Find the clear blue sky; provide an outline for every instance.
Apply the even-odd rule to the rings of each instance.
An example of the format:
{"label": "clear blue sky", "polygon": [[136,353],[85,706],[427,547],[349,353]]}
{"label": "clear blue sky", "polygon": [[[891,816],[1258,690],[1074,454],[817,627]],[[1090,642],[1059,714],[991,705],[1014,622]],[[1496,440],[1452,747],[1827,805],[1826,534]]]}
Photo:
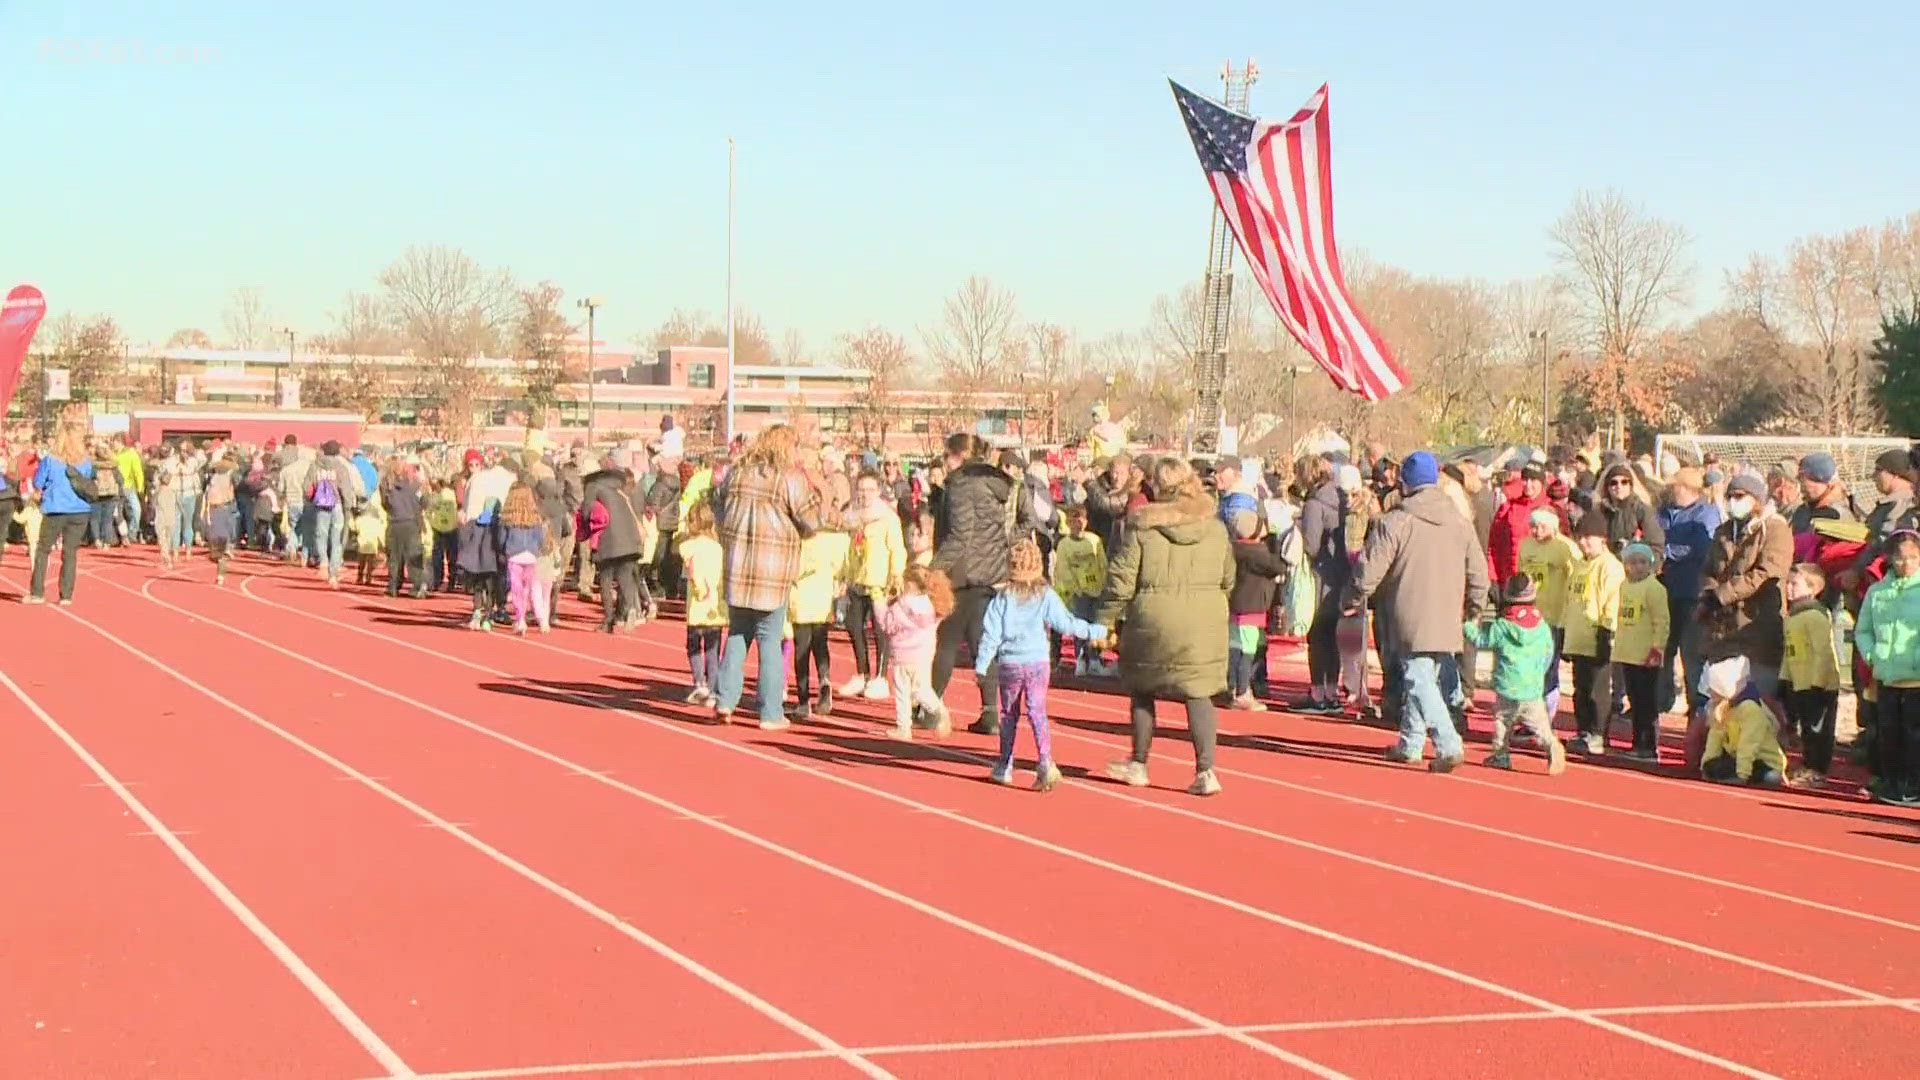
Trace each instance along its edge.
{"label": "clear blue sky", "polygon": [[[1201,272],[1209,201],[1164,77],[1213,93],[1223,59],[1258,60],[1255,112],[1288,113],[1323,79],[1332,83],[1337,209],[1343,245],[1418,271],[1504,279],[1548,270],[1546,228],[1579,187],[1617,187],[1694,231],[1699,303],[1716,302],[1723,268],[1807,233],[1870,224],[1920,207],[1920,141],[1911,137],[1920,66],[1911,63],[1908,4],[1874,0],[1823,6],[1762,2],[1390,4],[1146,3],[791,4],[334,0],[318,5],[126,0],[0,0],[0,175],[10,218],[0,245],[0,285],[35,281],[55,311],[114,313],[136,342],[195,325],[216,333],[229,291],[258,284],[277,314],[303,332],[324,329],[329,311],[411,243],[450,243],[526,279],[606,295],[605,333],[624,341],[678,306],[722,308],[726,135],[740,140],[739,295],[775,332],[798,327],[814,348],[869,318],[911,335],[967,273],[985,273],[1018,292],[1024,314],[1096,333],[1140,326],[1152,299]],[[139,50],[119,63],[86,52],[116,42]]]}

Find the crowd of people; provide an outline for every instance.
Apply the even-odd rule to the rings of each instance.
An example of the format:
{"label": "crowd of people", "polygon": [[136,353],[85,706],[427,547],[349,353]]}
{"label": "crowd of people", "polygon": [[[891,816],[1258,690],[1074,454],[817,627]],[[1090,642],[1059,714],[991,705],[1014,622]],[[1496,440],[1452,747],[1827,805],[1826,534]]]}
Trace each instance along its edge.
{"label": "crowd of people", "polygon": [[[954,723],[944,702],[957,663],[971,662],[981,705],[968,730],[1000,738],[992,779],[1012,783],[1019,726],[1032,730],[1035,787],[1050,790],[1061,777],[1048,726],[1047,689],[1057,676],[1116,686],[1130,701],[1132,752],[1106,768],[1113,780],[1144,786],[1160,700],[1183,707],[1195,759],[1192,794],[1215,795],[1217,709],[1264,711],[1273,699],[1267,652],[1275,631],[1304,640],[1308,681],[1289,711],[1381,722],[1400,733],[1387,757],[1442,773],[1458,768],[1484,665],[1493,735],[1484,765],[1513,769],[1515,749],[1536,746],[1557,775],[1569,756],[1660,763],[1662,714],[1687,717],[1677,763],[1718,783],[1828,785],[1842,690],[1852,690],[1872,798],[1920,805],[1920,449],[1882,454],[1867,507],[1824,452],[1774,463],[1663,460],[1564,448],[1391,455],[1384,446],[1334,447],[1286,461],[1128,453],[1100,415],[1096,443],[1043,451],[997,449],[970,433],[949,436],[942,456],[915,469],[871,452],[841,453],[779,423],[712,454],[690,454],[669,417],[656,440],[560,448],[536,431],[520,449],[469,449],[456,458],[284,441],[261,447],[187,441],[143,448],[69,429],[7,458],[0,480],[0,527],[23,532],[33,563],[25,604],[44,604],[51,550],[62,548],[58,602],[72,602],[81,548],[152,544],[164,569],[204,550],[220,583],[238,550],[305,565],[336,589],[351,558],[357,583],[398,597],[464,591],[473,631],[550,632],[569,591],[613,634],[662,617],[662,601],[682,601],[689,694],[708,722],[727,724],[744,702],[748,653],[758,648],[755,715],[766,730],[834,711],[836,698],[894,702],[893,738],[944,737]],[[835,684],[828,641],[839,630],[850,640],[854,670]],[[1574,729],[1563,741],[1552,725],[1567,703]]]}

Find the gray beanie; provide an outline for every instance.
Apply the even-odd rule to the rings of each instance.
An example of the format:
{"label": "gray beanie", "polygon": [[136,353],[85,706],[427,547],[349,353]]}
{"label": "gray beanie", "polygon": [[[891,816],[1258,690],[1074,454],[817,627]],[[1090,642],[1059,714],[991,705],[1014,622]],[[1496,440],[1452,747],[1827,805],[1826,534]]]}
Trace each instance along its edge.
{"label": "gray beanie", "polygon": [[1838,470],[1835,458],[1829,453],[1822,451],[1806,455],[1800,460],[1799,471],[1803,476],[1818,483],[1830,483],[1835,480]]}

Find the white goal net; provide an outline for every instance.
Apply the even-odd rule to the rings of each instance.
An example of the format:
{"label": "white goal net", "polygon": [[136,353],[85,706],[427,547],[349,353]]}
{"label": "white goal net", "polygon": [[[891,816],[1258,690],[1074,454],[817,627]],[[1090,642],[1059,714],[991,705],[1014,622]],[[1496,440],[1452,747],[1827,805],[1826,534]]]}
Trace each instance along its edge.
{"label": "white goal net", "polygon": [[1832,455],[1838,466],[1838,476],[1855,496],[1870,503],[1874,497],[1872,482],[1875,460],[1888,449],[1908,450],[1911,440],[1897,437],[1814,437],[1663,434],[1656,437],[1655,457],[1658,462],[1664,454],[1672,454],[1682,464],[1700,465],[1709,455],[1715,457],[1728,471],[1744,465],[1764,474],[1776,464],[1822,451]]}

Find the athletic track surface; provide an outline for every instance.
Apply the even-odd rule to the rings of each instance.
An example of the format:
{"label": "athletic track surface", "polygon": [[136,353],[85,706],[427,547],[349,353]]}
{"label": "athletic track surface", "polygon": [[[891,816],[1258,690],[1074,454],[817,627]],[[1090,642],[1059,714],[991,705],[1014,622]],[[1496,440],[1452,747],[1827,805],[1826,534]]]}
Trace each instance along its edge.
{"label": "athletic track surface", "polygon": [[[1193,799],[1185,743],[1158,742],[1151,790],[1091,778],[1125,746],[1123,699],[1055,687],[1055,742],[1068,781],[1047,796],[986,781],[986,738],[897,745],[883,737],[891,703],[843,702],[832,717],[777,733],[691,724],[680,623],[653,623],[631,638],[593,634],[576,602],[550,638],[467,632],[464,596],[395,602],[365,589],[328,590],[306,572],[243,557],[221,590],[204,561],[168,576],[130,555],[86,553],[73,607],[0,607],[0,868],[0,1076],[19,1078],[1009,1076],[1913,1076],[1920,1037],[1920,815],[1834,794],[1747,791],[1581,763],[1551,781],[1531,754],[1509,775],[1470,764],[1446,778],[1377,760],[1389,732],[1280,714],[1223,713],[1220,798]],[[0,596],[22,591],[18,560],[0,570]]]}

